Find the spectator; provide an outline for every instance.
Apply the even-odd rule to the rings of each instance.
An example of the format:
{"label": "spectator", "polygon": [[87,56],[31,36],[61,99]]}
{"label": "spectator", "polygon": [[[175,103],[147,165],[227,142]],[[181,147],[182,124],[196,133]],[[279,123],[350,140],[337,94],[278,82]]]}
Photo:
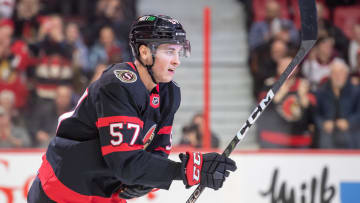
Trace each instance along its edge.
{"label": "spectator", "polygon": [[21,39],[30,44],[37,42],[37,38],[39,26],[41,19],[39,15],[40,7],[40,0],[19,0],[16,4],[16,8],[15,13],[13,17],[13,19],[15,23],[15,36],[17,39]]}
{"label": "spectator", "polygon": [[330,21],[325,18],[324,11],[324,6],[321,2],[317,2],[317,7],[318,27],[318,38],[326,38],[330,37],[334,39],[334,45],[335,49],[339,51],[338,55],[343,58],[347,58],[347,50],[349,45],[349,41],[345,34],[337,27]]}
{"label": "spectator", "polygon": [[185,126],[182,129],[182,136],[179,145],[181,146],[185,146],[197,148],[201,148],[202,147],[201,136],[199,132],[198,126],[194,124],[189,124],[191,125]]}
{"label": "spectator", "polygon": [[25,124],[21,113],[15,106],[15,96],[13,92],[8,90],[4,90],[0,91],[0,105],[4,110],[6,114],[10,116],[12,123],[13,123],[18,126],[25,126]]}
{"label": "spectator", "polygon": [[72,48],[72,66],[75,67],[79,68],[85,72],[87,72],[87,69],[89,69],[88,52],[88,50],[86,46],[83,41],[78,25],[75,23],[68,23],[66,27],[65,36],[65,40],[68,45]]}
{"label": "spectator", "polygon": [[78,18],[79,20],[83,20],[81,18],[85,17],[90,14],[89,6],[90,8],[92,4],[95,4],[96,0],[79,0],[75,1],[69,0],[41,0],[42,3],[41,8],[41,13],[47,15],[51,14],[55,14],[55,13],[60,15],[67,19],[68,18],[72,19],[74,18]]}
{"label": "spectator", "polygon": [[124,52],[126,53],[126,57],[129,57],[130,53],[129,45],[127,47],[128,41],[128,34],[131,22],[138,16],[135,15],[134,5],[137,1],[129,0],[101,0],[97,1],[95,18],[89,20],[90,24],[89,29],[85,32],[88,37],[88,42],[91,42],[90,45],[97,39],[101,29],[104,27],[109,26],[114,30],[115,36],[124,46]]}
{"label": "spectator", "polygon": [[129,22],[127,23],[130,23],[138,17],[137,12],[137,4],[138,0],[122,0],[122,2],[121,2],[124,14],[123,15],[125,20]]}
{"label": "spectator", "polygon": [[66,85],[71,84],[73,77],[74,73],[74,69],[71,64],[72,56],[71,48],[65,41],[64,31],[62,18],[56,15],[52,15],[45,19],[40,28],[38,37],[41,41],[36,45],[37,49],[37,63],[35,69],[35,82],[36,94],[40,99],[45,100],[51,100],[55,99],[56,93],[56,87],[61,84]]}
{"label": "spectator", "polygon": [[249,36],[249,42],[250,50],[254,50],[255,48],[264,44],[273,38],[281,38],[279,39],[289,38],[289,41],[295,44],[298,44],[299,37],[299,33],[294,25],[290,20],[284,19],[280,19],[280,6],[276,0],[270,0],[266,2],[266,13],[265,20],[260,22],[256,22],[251,26]]}
{"label": "spectator", "polygon": [[125,54],[121,44],[115,37],[113,29],[110,27],[104,27],[100,30],[100,34],[99,39],[96,43],[91,49],[89,60],[90,60],[90,67],[94,70],[97,65],[101,64],[118,63],[123,61],[124,54]]}
{"label": "spectator", "polygon": [[4,20],[4,19],[0,21],[0,91],[7,90],[12,92],[15,96],[15,107],[20,109],[23,108],[26,103],[28,93],[26,85],[26,80],[25,71],[28,66],[28,56],[27,49],[26,45],[22,42],[18,40],[14,41],[12,40],[13,32],[13,24],[11,20]]}
{"label": "spectator", "polygon": [[[204,130],[204,117],[202,113],[198,113],[194,115],[192,119],[192,124],[196,125],[198,129],[200,145],[202,145],[203,141]],[[211,147],[216,148],[218,148],[220,146],[220,142],[218,137],[215,133],[210,130],[211,138]]]}
{"label": "spectator", "polygon": [[0,148],[5,148],[22,147],[26,147],[30,146],[30,140],[24,129],[18,126],[15,126],[11,121],[10,115],[7,114],[4,109],[0,106]]}
{"label": "spectator", "polygon": [[263,88],[265,79],[276,76],[276,69],[278,61],[282,58],[288,55],[288,47],[286,43],[282,40],[278,39],[279,40],[272,40],[268,45],[256,48],[256,50],[251,53],[250,57],[250,65],[253,76],[253,89],[254,97],[257,98],[259,93]]}
{"label": "spectator", "polygon": [[37,106],[33,116],[30,121],[30,126],[32,126],[30,129],[31,134],[33,137],[34,145],[37,147],[46,147],[48,144],[51,138],[55,136],[56,131],[58,122],[58,117],[66,112],[70,111],[72,107],[71,103],[72,93],[72,88],[69,86],[58,86],[56,90],[56,98],[52,105],[41,106]]}
{"label": "spectator", "polygon": [[15,114],[14,113],[15,96],[13,92],[8,90],[3,90],[1,91],[0,92],[0,106],[2,107],[6,114],[11,115]]}
{"label": "spectator", "polygon": [[351,138],[355,137],[354,130],[359,125],[360,119],[360,96],[357,88],[352,85],[348,79],[349,69],[346,63],[341,60],[335,60],[330,64],[331,71],[330,80],[321,88],[317,91],[317,97],[318,103],[316,113],[316,124],[320,132],[319,143],[320,148],[347,148],[347,149],[355,147]]}
{"label": "spectator", "polygon": [[77,24],[71,22],[66,25],[65,32],[65,42],[70,49],[71,47],[72,59],[71,65],[74,73],[73,78],[73,83],[74,91],[79,94],[83,91],[88,83],[90,77],[91,71],[89,63],[89,56],[88,49],[83,40],[82,35]]}
{"label": "spectator", "polygon": [[0,19],[7,18],[11,18],[14,10],[15,4],[15,0],[0,0]]}
{"label": "spectator", "polygon": [[[312,128],[312,111],[316,101],[314,96],[310,93],[308,81],[294,76],[290,76],[279,90],[275,96],[272,103],[267,108],[263,116],[258,119],[257,127],[259,134],[259,140],[261,148],[309,148],[313,145]],[[278,78],[281,74],[291,62],[292,58],[286,57],[279,61],[277,68],[277,76]],[[266,93],[276,81],[276,78],[270,78],[265,82],[266,86],[259,98],[263,98]]]}
{"label": "spectator", "polygon": [[351,74],[350,77],[351,75],[351,83],[355,86],[359,86],[360,84],[360,49],[359,49],[357,54],[356,57],[357,63],[356,63],[357,65],[354,70]]}
{"label": "spectator", "polygon": [[91,83],[95,81],[100,78],[100,77],[104,71],[107,67],[105,64],[99,64],[96,68],[92,78],[90,82]]}
{"label": "spectator", "polygon": [[304,62],[302,66],[302,73],[310,83],[313,90],[316,90],[320,84],[324,83],[328,78],[330,71],[329,65],[332,61],[336,59],[335,54],[334,43],[334,39],[330,37],[325,37],[318,39],[317,43],[309,55],[309,56]]}
{"label": "spectator", "polygon": [[349,56],[349,61],[351,69],[351,73],[352,72],[356,71],[356,68],[358,65],[357,57],[360,50],[360,22],[353,26],[353,37],[350,43],[349,48],[349,52],[348,50]]}

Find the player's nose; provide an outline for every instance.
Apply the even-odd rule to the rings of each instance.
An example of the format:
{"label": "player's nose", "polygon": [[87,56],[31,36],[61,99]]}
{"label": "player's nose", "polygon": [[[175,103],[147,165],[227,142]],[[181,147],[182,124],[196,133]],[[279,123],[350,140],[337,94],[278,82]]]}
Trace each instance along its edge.
{"label": "player's nose", "polygon": [[181,64],[179,55],[177,54],[173,56],[171,62],[172,65],[176,67],[180,65]]}

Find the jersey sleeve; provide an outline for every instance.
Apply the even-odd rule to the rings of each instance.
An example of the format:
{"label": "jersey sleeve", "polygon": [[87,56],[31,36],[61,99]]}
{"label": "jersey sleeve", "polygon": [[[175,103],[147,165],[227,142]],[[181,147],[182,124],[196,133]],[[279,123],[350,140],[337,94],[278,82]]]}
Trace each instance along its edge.
{"label": "jersey sleeve", "polygon": [[172,146],[172,126],[174,118],[174,116],[172,116],[166,120],[162,125],[160,125],[159,129],[155,138],[154,139],[153,144],[154,145],[149,147],[151,152],[153,153],[167,158],[170,154]]}
{"label": "jersey sleeve", "polygon": [[167,158],[170,154],[172,146],[172,130],[174,119],[175,114],[179,108],[181,99],[180,88],[174,81],[169,83],[160,85],[160,89],[161,97],[166,99],[162,101],[161,105],[163,105],[161,111],[163,117],[157,132],[152,146],[150,146],[151,152],[160,155]]}
{"label": "jersey sleeve", "polygon": [[157,134],[154,139],[154,144],[149,147],[152,153],[155,153],[164,157],[168,157],[171,151],[172,145],[172,130],[174,118],[175,114],[179,108],[181,99],[180,89],[175,82],[171,82],[167,84],[162,84],[160,87],[161,97],[166,99],[161,102],[163,106],[161,110],[163,118],[162,117],[163,122],[160,125],[158,129]]}
{"label": "jersey sleeve", "polygon": [[99,88],[99,94],[96,103],[96,107],[98,119],[96,123],[99,133],[102,154],[107,165],[113,170],[115,175],[119,178],[122,183],[129,185],[134,185],[136,184],[164,189],[168,189],[172,181],[179,172],[180,168],[179,163],[170,160],[143,150],[144,146],[140,137],[141,132],[144,124],[140,117],[140,113],[139,108],[127,89],[121,85],[115,83],[111,83]]}

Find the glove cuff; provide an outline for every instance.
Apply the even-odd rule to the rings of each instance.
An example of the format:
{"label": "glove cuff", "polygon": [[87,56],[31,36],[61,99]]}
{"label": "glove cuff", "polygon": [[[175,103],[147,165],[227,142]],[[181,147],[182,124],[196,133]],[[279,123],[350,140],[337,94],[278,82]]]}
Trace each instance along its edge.
{"label": "glove cuff", "polygon": [[189,157],[185,154],[181,153],[180,155],[179,153],[179,157],[181,161],[181,166],[180,175],[181,179],[179,180],[183,180],[183,184],[188,188],[190,187],[187,182],[186,175],[186,165],[188,161]]}

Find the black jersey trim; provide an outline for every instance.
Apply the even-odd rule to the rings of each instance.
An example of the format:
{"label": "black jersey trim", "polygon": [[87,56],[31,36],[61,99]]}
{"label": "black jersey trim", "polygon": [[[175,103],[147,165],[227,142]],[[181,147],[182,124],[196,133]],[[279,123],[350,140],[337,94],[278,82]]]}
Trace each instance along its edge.
{"label": "black jersey trim", "polygon": [[171,150],[169,150],[163,147],[158,147],[153,150],[155,151],[161,151],[169,155],[171,152]]}

